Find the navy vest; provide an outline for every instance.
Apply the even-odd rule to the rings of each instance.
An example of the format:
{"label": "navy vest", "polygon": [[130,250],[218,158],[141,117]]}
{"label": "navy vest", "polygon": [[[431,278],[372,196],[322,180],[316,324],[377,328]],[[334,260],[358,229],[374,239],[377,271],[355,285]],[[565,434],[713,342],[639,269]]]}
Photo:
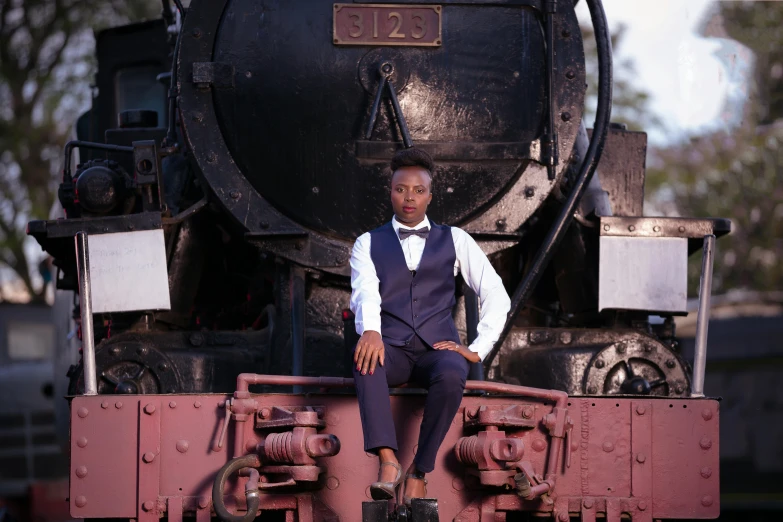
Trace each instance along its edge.
{"label": "navy vest", "polygon": [[415,276],[409,271],[399,239],[390,222],[371,231],[371,256],[380,282],[379,287],[381,299],[381,328],[384,341],[395,346],[408,345],[417,333],[429,346],[440,341],[450,341],[461,342],[451,315],[455,302],[455,279],[453,270],[456,254],[450,227],[431,223],[431,229]]}

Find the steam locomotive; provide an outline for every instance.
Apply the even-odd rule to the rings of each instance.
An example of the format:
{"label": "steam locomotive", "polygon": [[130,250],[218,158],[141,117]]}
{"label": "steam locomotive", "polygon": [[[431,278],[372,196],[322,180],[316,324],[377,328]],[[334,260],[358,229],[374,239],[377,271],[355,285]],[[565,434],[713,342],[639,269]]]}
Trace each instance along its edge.
{"label": "steam locomotive", "polygon": [[[588,0],[600,58],[597,118],[590,132],[583,121],[586,86],[584,45],[572,2],[551,0],[332,3],[321,0],[193,0],[186,10],[164,2],[163,19],[106,30],[97,37],[98,69],[93,107],[77,124],[78,139],[66,145],[59,196],[66,218],[29,223],[28,230],[60,268],[57,288],[78,291],[83,361],[70,369],[70,509],[79,518],[232,520],[517,520],[527,516],[606,521],[717,517],[718,513],[718,402],[703,397],[703,359],[691,369],[680,354],[672,317],[686,312],[687,256],[704,250],[703,301],[708,306],[712,244],[731,227],[728,220],[642,217],[646,136],[611,124],[611,47],[601,0]],[[436,161],[430,219],[466,229],[488,255],[513,297],[508,323],[492,354],[472,369],[462,406],[442,447],[428,499],[405,504],[369,501],[365,490],[377,471],[361,450],[358,411],[349,386],[351,350],[357,339],[349,306],[351,245],[358,235],[390,219],[388,160],[396,149],[414,145],[429,152]],[[411,458],[423,392],[403,387],[392,396],[402,460]],[[479,303],[468,287],[459,283],[454,319],[467,343],[475,337]]]}

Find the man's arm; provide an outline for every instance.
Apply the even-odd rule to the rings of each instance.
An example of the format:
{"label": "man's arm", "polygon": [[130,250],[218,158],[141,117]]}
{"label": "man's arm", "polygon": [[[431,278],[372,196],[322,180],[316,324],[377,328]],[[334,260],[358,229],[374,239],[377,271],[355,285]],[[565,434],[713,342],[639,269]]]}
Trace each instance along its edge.
{"label": "man's arm", "polygon": [[379,290],[379,280],[370,253],[371,236],[368,232],[356,239],[350,260],[352,293],[350,303],[350,307],[355,316],[355,325],[357,334],[361,336],[354,352],[354,361],[357,365],[357,370],[364,374],[373,373],[377,363],[383,365],[385,356],[383,343],[381,335],[381,298]]}
{"label": "man's arm", "polygon": [[510,305],[510,300],[501,279],[492,266],[485,254],[469,234],[458,228],[452,227],[452,234],[454,241],[457,258],[463,278],[468,286],[478,295],[480,303],[480,320],[477,328],[478,336],[470,346],[470,350],[477,353],[482,361],[488,355],[499,336],[505,324]]}

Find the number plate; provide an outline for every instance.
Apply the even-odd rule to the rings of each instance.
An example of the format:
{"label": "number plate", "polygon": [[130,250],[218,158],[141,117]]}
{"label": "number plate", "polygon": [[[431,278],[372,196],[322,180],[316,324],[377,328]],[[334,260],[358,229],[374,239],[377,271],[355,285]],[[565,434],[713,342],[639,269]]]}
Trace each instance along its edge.
{"label": "number plate", "polygon": [[382,4],[334,4],[333,43],[339,45],[406,46],[440,46],[442,42],[441,31],[441,6],[427,6]]}

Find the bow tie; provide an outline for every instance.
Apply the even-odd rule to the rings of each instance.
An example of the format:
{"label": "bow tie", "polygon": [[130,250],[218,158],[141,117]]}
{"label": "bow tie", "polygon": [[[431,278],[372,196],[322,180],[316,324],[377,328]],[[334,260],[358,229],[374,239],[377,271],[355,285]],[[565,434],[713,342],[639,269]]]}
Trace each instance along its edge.
{"label": "bow tie", "polygon": [[401,241],[412,235],[415,235],[424,239],[427,239],[430,230],[427,226],[417,229],[409,229],[399,228],[398,233]]}

